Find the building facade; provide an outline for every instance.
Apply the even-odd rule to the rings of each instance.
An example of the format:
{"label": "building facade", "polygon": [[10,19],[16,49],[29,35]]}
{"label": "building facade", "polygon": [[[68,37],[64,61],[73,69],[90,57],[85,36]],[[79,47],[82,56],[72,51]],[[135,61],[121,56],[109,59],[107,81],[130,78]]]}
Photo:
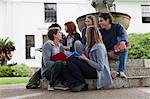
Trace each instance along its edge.
{"label": "building facade", "polygon": [[[8,37],[13,41],[14,41],[16,49],[13,54],[13,58],[10,62],[10,63],[15,62],[19,63],[17,64],[24,63],[32,67],[40,67],[41,65],[41,52],[34,50],[41,47],[42,45],[46,40],[46,36],[47,30],[48,28],[51,24],[56,22],[62,26],[62,30],[64,33],[64,23],[68,21],[74,21],[76,24],[76,19],[80,16],[90,13],[95,12],[95,10],[91,5],[91,0],[0,0],[0,37]],[[143,33],[150,32],[150,0],[116,0],[114,3],[114,11],[119,12],[127,13],[131,16],[131,20],[130,25],[127,31],[129,33]]]}

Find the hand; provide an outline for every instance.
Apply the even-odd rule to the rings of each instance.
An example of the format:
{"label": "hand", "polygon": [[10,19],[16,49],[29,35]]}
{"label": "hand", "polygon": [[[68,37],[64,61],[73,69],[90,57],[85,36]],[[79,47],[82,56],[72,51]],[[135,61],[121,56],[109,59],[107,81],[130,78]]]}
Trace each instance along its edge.
{"label": "hand", "polygon": [[90,60],[83,54],[81,56],[77,56],[78,58],[83,60],[87,62]]}
{"label": "hand", "polygon": [[63,46],[65,50],[68,50],[66,51],[70,50],[70,48],[66,46]]}
{"label": "hand", "polygon": [[123,40],[121,43],[120,41],[119,47],[118,47],[120,51],[124,51],[126,48],[126,44]]}
{"label": "hand", "polygon": [[113,51],[109,51],[108,53],[107,51],[107,54],[110,58],[114,59],[118,59],[119,58],[118,55],[116,55]]}

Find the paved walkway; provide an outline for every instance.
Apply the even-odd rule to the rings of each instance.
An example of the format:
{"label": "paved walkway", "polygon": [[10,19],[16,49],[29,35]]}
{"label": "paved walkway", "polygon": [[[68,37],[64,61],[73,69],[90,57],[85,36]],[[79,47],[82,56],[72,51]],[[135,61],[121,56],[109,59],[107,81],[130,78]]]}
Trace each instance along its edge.
{"label": "paved walkway", "polygon": [[58,90],[50,92],[45,89],[35,89],[29,90],[25,89],[25,85],[0,85],[0,99],[150,99],[150,87],[140,88],[128,88],[116,89],[100,90],[96,90],[84,91],[76,93],[71,92],[67,91],[64,91]]}

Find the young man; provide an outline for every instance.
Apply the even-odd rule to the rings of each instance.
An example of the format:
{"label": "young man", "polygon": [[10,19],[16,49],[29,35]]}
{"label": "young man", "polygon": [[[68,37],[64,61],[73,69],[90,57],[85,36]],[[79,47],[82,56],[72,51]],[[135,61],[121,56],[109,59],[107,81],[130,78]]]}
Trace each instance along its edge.
{"label": "young man", "polygon": [[[128,54],[126,43],[127,45],[127,42],[128,38],[126,30],[119,24],[112,23],[112,18],[110,14],[111,13],[101,13],[99,17],[100,32],[101,32],[103,40],[107,50],[108,57],[112,59],[119,59],[119,65],[118,72],[116,72],[112,73],[112,77],[115,78],[117,76],[124,78],[126,78],[127,77],[124,72],[125,70],[125,66]],[[116,52],[114,48],[115,45],[119,45],[118,49],[120,50]]]}

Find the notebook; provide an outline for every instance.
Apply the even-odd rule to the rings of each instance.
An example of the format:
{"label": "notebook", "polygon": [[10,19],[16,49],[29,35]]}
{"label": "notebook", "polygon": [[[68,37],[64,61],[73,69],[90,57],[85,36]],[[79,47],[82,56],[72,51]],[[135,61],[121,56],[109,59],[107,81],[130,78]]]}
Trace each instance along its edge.
{"label": "notebook", "polygon": [[61,53],[58,53],[50,57],[50,60],[53,61],[58,61],[58,60],[66,62],[66,56],[63,52],[59,52]]}
{"label": "notebook", "polygon": [[69,58],[76,57],[81,55],[81,54],[75,51],[73,52],[68,56],[66,57]]}
{"label": "notebook", "polygon": [[[120,44],[116,44],[114,47],[114,51],[117,52],[121,51],[119,47],[120,47]],[[126,44],[126,49],[132,48],[131,47],[131,45],[128,41]]]}

